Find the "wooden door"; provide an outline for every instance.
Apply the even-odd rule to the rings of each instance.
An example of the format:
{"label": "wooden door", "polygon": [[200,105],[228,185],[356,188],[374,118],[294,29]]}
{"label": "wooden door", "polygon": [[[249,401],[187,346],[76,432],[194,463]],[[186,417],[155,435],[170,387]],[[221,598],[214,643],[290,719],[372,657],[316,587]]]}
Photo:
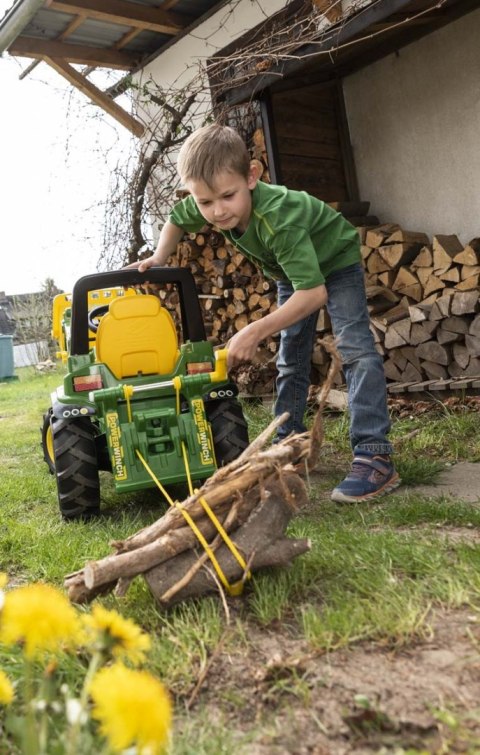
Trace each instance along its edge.
{"label": "wooden door", "polygon": [[274,136],[275,146],[276,182],[297,190],[304,190],[326,202],[357,200],[348,130],[345,122],[341,87],[337,82],[327,82],[284,91],[271,93],[269,110],[271,122],[271,132]]}

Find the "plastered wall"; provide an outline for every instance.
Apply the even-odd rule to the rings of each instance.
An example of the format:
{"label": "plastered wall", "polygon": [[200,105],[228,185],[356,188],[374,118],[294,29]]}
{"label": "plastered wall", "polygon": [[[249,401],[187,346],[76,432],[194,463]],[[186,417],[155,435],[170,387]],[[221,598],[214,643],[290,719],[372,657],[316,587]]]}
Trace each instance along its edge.
{"label": "plastered wall", "polygon": [[426,231],[429,235],[456,233],[464,244],[480,232],[480,8],[445,27],[358,72],[344,80],[344,92],[361,198],[371,200],[371,212],[378,215],[381,220],[399,222],[405,229]]}
{"label": "plastered wall", "polygon": [[[184,87],[198,75],[199,67],[198,62],[204,62],[214,54],[285,6],[285,0],[232,0],[195,29],[192,33],[179,40],[143,69],[142,73],[137,76],[137,81],[145,82],[151,79],[166,89],[172,88],[177,89]],[[195,108],[200,114],[210,109],[210,99],[206,98]]]}

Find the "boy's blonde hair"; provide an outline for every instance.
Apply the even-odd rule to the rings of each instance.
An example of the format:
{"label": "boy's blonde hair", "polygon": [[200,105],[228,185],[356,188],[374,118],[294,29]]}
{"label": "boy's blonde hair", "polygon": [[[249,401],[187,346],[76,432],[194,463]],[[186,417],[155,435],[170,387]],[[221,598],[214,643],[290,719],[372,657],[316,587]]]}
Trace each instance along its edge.
{"label": "boy's blonde hair", "polygon": [[247,178],[250,165],[250,157],[245,144],[239,134],[233,128],[216,124],[211,124],[194,131],[186,140],[182,146],[178,155],[177,166],[178,172],[183,183],[190,180],[202,180],[211,188],[216,176],[221,172],[226,171],[239,174]]}

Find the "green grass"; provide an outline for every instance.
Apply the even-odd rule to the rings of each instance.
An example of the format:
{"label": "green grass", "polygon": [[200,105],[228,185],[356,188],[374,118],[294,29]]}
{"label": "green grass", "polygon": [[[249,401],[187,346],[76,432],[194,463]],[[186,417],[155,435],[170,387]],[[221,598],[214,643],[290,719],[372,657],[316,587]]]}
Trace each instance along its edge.
{"label": "green grass", "polygon": [[[480,549],[476,544],[447,537],[449,527],[472,529],[480,525],[480,509],[469,504],[448,499],[427,499],[403,487],[387,498],[360,506],[338,506],[329,501],[328,492],[347,470],[350,460],[347,417],[327,413],[324,421],[325,437],[322,474],[309,488],[310,503],[291,523],[289,535],[311,539],[311,550],[288,569],[272,569],[256,574],[242,598],[229,601],[230,622],[217,596],[190,601],[163,614],[142,579],[135,580],[124,599],[108,596],[98,600],[138,622],[154,638],[148,666],[167,684],[176,701],[177,723],[171,755],[248,752],[252,741],[274,725],[267,716],[244,728],[244,732],[231,732],[232,711],[240,706],[246,715],[249,702],[240,684],[221,684],[204,699],[201,692],[193,709],[183,710],[214,649],[222,642],[222,655],[241,665],[240,658],[253,656],[252,632],[270,634],[280,627],[282,633],[305,643],[314,652],[325,652],[366,640],[394,649],[428,637],[433,610],[468,605],[475,611],[480,599]],[[0,571],[8,572],[14,584],[43,580],[61,587],[65,575],[82,567],[88,561],[110,554],[109,541],[123,538],[158,518],[166,508],[159,494],[117,495],[108,474],[102,473],[102,516],[93,522],[63,522],[58,511],[55,482],[43,460],[40,445],[41,417],[50,404],[50,393],[62,380],[61,368],[56,374],[38,375],[29,370],[20,371],[20,381],[0,384],[0,455],[3,473],[0,480]],[[393,420],[392,438],[398,449],[394,460],[405,484],[432,483],[447,462],[480,460],[480,438],[477,414],[471,411],[446,411],[439,402],[430,413]],[[275,680],[270,689],[271,705],[281,705],[293,696],[308,706],[309,686],[301,675]],[[252,438],[271,421],[271,410],[249,403],[245,408]],[[17,657],[0,646],[0,666],[20,678],[21,670]],[[73,686],[80,669],[78,660],[65,662],[60,671]]]}

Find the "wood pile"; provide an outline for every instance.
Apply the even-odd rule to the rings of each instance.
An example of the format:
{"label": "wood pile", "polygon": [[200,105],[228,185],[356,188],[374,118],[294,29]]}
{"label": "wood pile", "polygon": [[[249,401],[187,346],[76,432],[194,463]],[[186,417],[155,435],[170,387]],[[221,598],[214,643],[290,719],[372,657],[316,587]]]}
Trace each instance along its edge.
{"label": "wood pile", "polygon": [[[171,257],[171,266],[188,267],[194,275],[200,300],[207,337],[216,344],[226,344],[229,339],[249,323],[259,319],[276,309],[276,287],[274,282],[265,278],[261,272],[220,233],[206,226],[200,233],[187,234],[177,247],[176,254]],[[269,338],[262,345],[253,364],[237,369],[235,379],[242,393],[255,396],[273,392],[276,371],[275,364],[279,338]],[[174,292],[160,291],[160,296],[166,300],[170,309],[176,305],[179,296]]]}
{"label": "wood pile", "polygon": [[[88,603],[97,596],[114,591],[117,596],[124,595],[135,577],[142,575],[160,605],[165,608],[185,599],[221,589],[219,580],[213,568],[214,562],[202,548],[196,535],[184,516],[185,511],[207,542],[224,576],[230,584],[243,583],[252,572],[265,567],[289,565],[293,559],[311,549],[309,540],[286,537],[285,531],[290,520],[297,510],[308,503],[307,489],[290,462],[311,456],[311,443],[306,434],[293,436],[265,450],[265,446],[274,430],[289,414],[285,414],[273,422],[236,460],[218,470],[205,484],[182,503],[174,505],[155,522],[123,540],[111,543],[114,553],[96,561],[88,562],[81,570],[66,576],[64,583],[71,601],[79,604]],[[207,510],[205,502],[218,519],[223,529],[232,540],[240,559],[235,557]]]}
{"label": "wood pile", "polygon": [[402,230],[399,226],[384,225],[374,228],[360,228],[372,330],[378,350],[384,358],[384,366],[387,380],[397,382],[414,382],[480,375],[480,318],[479,311],[480,261],[480,239],[476,238],[463,246],[456,235],[435,235],[430,243],[426,234]]}

